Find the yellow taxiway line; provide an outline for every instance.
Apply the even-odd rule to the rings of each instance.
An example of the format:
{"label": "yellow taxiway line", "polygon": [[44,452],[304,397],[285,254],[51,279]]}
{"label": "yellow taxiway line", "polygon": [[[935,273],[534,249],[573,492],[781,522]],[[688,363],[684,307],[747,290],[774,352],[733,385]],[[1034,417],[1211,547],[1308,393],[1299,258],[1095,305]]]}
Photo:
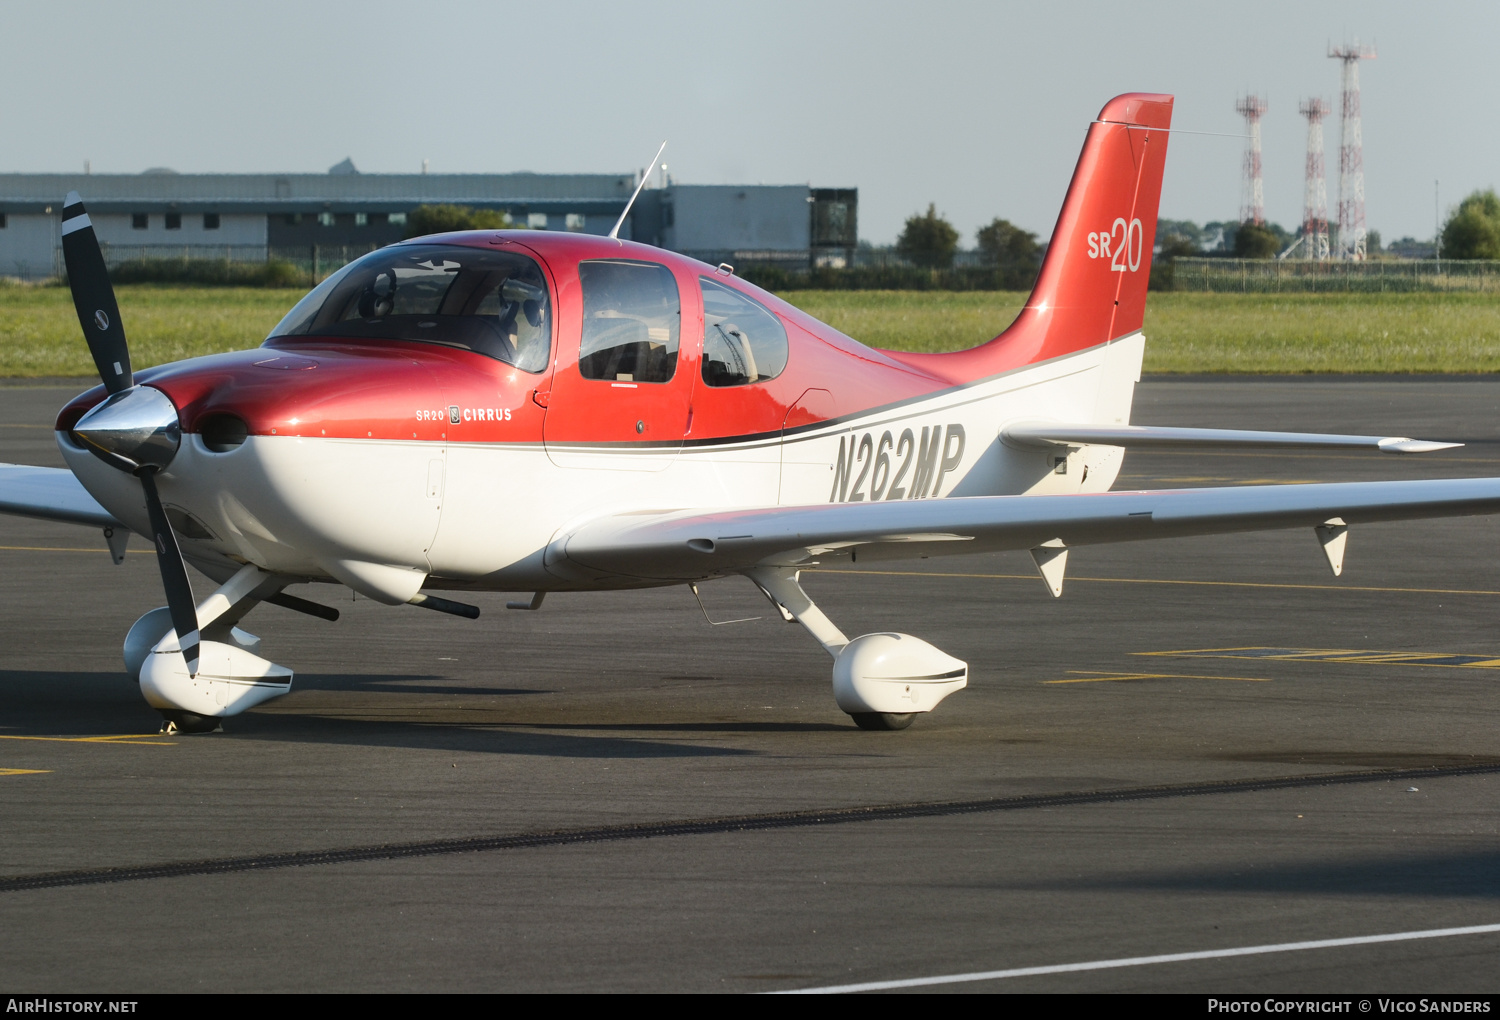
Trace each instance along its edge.
{"label": "yellow taxiway line", "polygon": [[158,746],[176,746],[176,742],[148,739],[159,734],[106,735],[85,737],[61,737],[0,734],[0,739],[52,742],[73,742],[115,744],[128,744]]}
{"label": "yellow taxiway line", "polygon": [[1246,646],[1238,647],[1137,652],[1129,653],[1135,656],[1237,659],[1253,659],[1258,661],[1400,665],[1462,669],[1500,669],[1500,657],[1489,654],[1382,651],[1378,650],[1289,648]]}
{"label": "yellow taxiway line", "polygon": [[1089,670],[1068,670],[1069,673],[1085,673],[1093,675],[1069,679],[1043,681],[1044,684],[1068,684],[1153,679],[1167,679],[1171,678],[1225,680],[1256,682],[1272,682],[1267,678],[1255,678],[1215,675],[1199,675],[1156,673],[1117,673],[1109,671]]}
{"label": "yellow taxiway line", "polygon": [[[109,553],[108,548],[100,549],[89,547],[39,547],[0,545],[0,551],[68,552],[75,553]],[[151,555],[155,552],[149,549],[141,550],[134,550],[126,549],[127,555]]]}
{"label": "yellow taxiway line", "polygon": [[21,769],[0,768],[0,776],[26,775],[39,774],[46,774],[51,772],[51,770]]}

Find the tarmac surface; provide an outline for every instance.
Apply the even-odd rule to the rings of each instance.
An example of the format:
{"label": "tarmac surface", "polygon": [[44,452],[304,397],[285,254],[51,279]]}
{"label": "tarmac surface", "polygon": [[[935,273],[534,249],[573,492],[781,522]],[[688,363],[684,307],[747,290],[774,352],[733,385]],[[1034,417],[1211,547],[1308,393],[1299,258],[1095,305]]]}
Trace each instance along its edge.
{"label": "tarmac surface", "polygon": [[[1313,535],[1299,531],[1075,549],[1063,598],[1051,599],[1025,554],[965,556],[804,575],[808,591],[847,633],[905,630],[971,662],[971,685],[902,733],[862,733],[832,703],[828,658],[799,627],[785,625],[744,581],[704,586],[714,619],[762,615],[756,622],[710,628],[685,589],[551,597],[539,613],[506,612],[503,596],[478,596],[480,621],[344,599],[335,625],[265,605],[246,620],[270,657],[298,670],[293,694],[228,721],[223,734],[166,737],[120,663],[120,642],[134,618],[163,602],[154,558],[139,538],[118,568],[93,530],[0,517],[0,991],[774,991],[1500,923],[1500,519],[1479,518],[1371,526],[1351,532],[1343,577],[1332,578]],[[1500,385],[1493,381],[1229,381],[1143,382],[1133,418],[1139,423],[1368,433],[1466,441],[1465,449],[1425,456],[1129,454],[1118,488],[1500,474]],[[944,984],[937,991],[1500,992],[1500,932]],[[0,387],[0,461],[60,465],[49,424],[74,387]]]}

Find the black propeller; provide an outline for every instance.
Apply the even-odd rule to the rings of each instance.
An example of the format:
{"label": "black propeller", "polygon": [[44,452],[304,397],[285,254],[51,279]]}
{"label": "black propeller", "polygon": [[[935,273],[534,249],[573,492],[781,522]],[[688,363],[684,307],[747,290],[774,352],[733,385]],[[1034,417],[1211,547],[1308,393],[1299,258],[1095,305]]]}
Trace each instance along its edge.
{"label": "black propeller", "polygon": [[172,621],[190,676],[196,676],[199,663],[199,632],[195,601],[183,558],[157,492],[154,469],[140,472],[139,476],[143,487],[161,574]]}
{"label": "black propeller", "polygon": [[112,394],[131,387],[133,380],[128,349],[115,296],[95,232],[78,192],[70,192],[65,200],[61,228],[62,245],[74,304],[91,353],[106,389]]}
{"label": "black propeller", "polygon": [[97,238],[78,193],[70,192],[64,204],[62,234],[64,257],[74,302],[88,346],[110,397],[81,418],[72,430],[101,460],[138,477],[141,481],[170,614],[190,676],[198,674],[200,642],[196,604],[181,552],[160,498],[154,476],[171,462],[180,444],[180,424],[175,407],[162,391],[134,385],[127,344],[115,296]]}

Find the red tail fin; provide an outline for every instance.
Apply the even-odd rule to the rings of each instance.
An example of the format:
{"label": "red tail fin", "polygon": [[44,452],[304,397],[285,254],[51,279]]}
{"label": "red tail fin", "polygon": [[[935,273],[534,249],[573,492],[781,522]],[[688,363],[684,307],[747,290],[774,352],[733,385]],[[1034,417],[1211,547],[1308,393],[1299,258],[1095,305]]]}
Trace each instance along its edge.
{"label": "red tail fin", "polygon": [[1139,331],[1143,320],[1173,100],[1170,95],[1126,94],[1109,101],[1090,127],[1034,290],[1020,316],[1005,332],[988,343],[967,351],[937,355],[897,355],[900,359],[947,378],[967,381],[1101,344]]}

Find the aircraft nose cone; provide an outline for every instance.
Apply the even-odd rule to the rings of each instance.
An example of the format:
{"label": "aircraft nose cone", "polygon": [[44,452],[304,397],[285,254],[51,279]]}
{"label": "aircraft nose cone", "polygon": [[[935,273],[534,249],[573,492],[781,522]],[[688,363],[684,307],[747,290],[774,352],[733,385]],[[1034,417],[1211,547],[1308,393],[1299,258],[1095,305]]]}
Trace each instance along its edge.
{"label": "aircraft nose cone", "polygon": [[94,453],[112,466],[135,473],[145,469],[164,469],[175,456],[181,441],[181,426],[175,406],[162,391],[146,386],[138,385],[113,394],[82,417],[71,431]]}

